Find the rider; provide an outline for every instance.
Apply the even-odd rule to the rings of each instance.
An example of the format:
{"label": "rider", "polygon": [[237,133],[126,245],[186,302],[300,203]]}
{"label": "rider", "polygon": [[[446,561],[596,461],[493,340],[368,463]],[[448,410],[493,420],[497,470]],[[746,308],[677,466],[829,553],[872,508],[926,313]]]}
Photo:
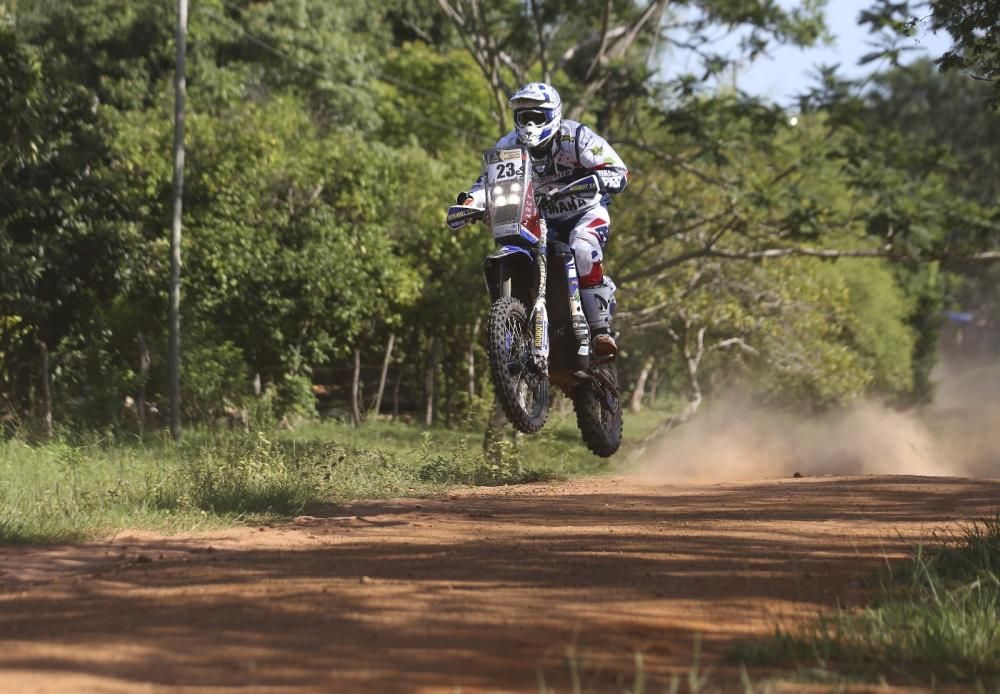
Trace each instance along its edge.
{"label": "rider", "polygon": [[[523,145],[529,149],[537,193],[543,195],[591,173],[597,174],[603,191],[589,198],[571,197],[556,201],[550,206],[546,215],[552,237],[568,243],[573,251],[579,276],[583,308],[593,336],[593,349],[598,356],[616,355],[617,346],[612,335],[611,320],[615,305],[615,285],[603,270],[603,250],[610,233],[609,203],[611,195],[619,193],[625,188],[628,172],[624,162],[606,141],[585,125],[561,117],[562,103],[558,92],[548,83],[529,83],[516,92],[509,101],[513,111],[515,129],[500,139],[495,147],[502,148]],[[485,206],[485,176],[481,175],[471,189],[458,195],[457,203]]]}

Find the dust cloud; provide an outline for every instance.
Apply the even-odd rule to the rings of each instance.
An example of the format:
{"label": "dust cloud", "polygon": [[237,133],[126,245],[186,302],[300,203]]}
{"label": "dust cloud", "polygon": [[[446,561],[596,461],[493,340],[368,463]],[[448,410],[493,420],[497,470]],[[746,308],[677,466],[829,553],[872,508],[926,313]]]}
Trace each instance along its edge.
{"label": "dust cloud", "polygon": [[862,402],[845,410],[822,416],[795,415],[783,410],[766,408],[741,395],[724,396],[706,404],[691,421],[654,441],[627,468],[652,482],[713,482],[753,480],[794,476],[886,474],[903,474],[995,478],[1000,476],[1000,372],[995,368],[941,368],[937,375],[937,396],[933,405],[918,411],[902,412],[876,402]]}

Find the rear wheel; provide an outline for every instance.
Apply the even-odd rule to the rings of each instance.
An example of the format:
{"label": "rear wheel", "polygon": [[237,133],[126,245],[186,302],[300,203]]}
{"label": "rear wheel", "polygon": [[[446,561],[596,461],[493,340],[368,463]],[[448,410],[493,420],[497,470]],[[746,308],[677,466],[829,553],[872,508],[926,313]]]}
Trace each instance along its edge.
{"label": "rear wheel", "polygon": [[548,413],[549,397],[549,385],[547,377],[535,369],[531,349],[531,332],[526,309],[520,301],[511,297],[501,297],[491,307],[487,329],[488,349],[491,371],[497,396],[508,419],[518,431],[528,434],[536,433],[543,427]]}
{"label": "rear wheel", "polygon": [[592,381],[580,384],[573,390],[572,397],[578,425],[584,442],[588,449],[596,455],[602,457],[609,457],[617,451],[621,444],[623,431],[622,406],[615,363],[613,362],[596,367],[590,372],[595,375]]}

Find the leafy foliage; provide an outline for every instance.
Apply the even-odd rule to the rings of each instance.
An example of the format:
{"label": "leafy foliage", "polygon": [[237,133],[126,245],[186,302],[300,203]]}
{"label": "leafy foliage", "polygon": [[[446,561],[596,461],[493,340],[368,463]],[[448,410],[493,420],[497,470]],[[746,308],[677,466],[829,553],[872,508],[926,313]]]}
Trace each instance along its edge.
{"label": "leafy foliage", "polygon": [[[246,407],[261,422],[314,413],[311,386],[342,402],[353,372],[353,353],[362,351],[361,410],[370,403],[384,344],[394,339],[385,399],[408,415],[435,404],[436,419],[450,423],[481,415],[490,396],[480,341],[486,303],[479,272],[491,241],[478,227],[446,234],[441,211],[477,174],[480,150],[492,144],[506,118],[506,91],[516,82],[550,76],[565,94],[567,110],[596,125],[625,154],[636,175],[616,212],[608,262],[622,288],[623,376],[630,379],[650,354],[670,373],[673,394],[702,388],[677,376],[701,373],[708,391],[734,381],[752,383],[761,396],[824,408],[869,393],[911,403],[928,398],[938,316],[948,302],[989,301],[989,272],[971,273],[957,293],[952,267],[914,261],[989,249],[996,239],[996,148],[976,136],[997,125],[977,105],[983,95],[954,75],[943,79],[925,65],[884,75],[865,95],[830,74],[804,101],[796,125],[775,105],[710,87],[729,59],[713,54],[708,38],[719,29],[741,31],[746,55],[763,54],[775,41],[807,45],[824,38],[822,3],[811,0],[794,7],[755,0],[685,3],[561,0],[491,3],[397,0],[377,7],[361,2],[206,0],[192,7],[189,52],[188,164],[184,206],[184,415],[211,422],[227,409]],[[131,416],[123,400],[165,400],[167,237],[171,183],[173,20],[170,4],[36,0],[0,4],[0,239],[0,413],[12,423],[37,419],[44,409],[41,355],[47,353],[56,423],[72,429],[123,425]],[[649,67],[668,53],[688,52],[702,72],[662,83]],[[873,248],[901,263],[795,257],[869,253]],[[865,15],[868,23],[897,30],[898,9]],[[959,11],[946,3],[935,3],[936,22]],[[989,57],[957,43],[968,60]]]}
{"label": "leafy foliage", "polygon": [[928,20],[932,29],[936,31],[945,30],[951,37],[954,45],[936,60],[942,70],[961,70],[977,80],[995,83],[989,102],[994,108],[1000,107],[1000,3],[995,0],[905,0],[901,2],[878,0],[871,8],[862,14],[862,21],[881,33],[889,47],[877,54],[887,53],[897,61],[900,53],[899,38],[911,35],[918,24]]}

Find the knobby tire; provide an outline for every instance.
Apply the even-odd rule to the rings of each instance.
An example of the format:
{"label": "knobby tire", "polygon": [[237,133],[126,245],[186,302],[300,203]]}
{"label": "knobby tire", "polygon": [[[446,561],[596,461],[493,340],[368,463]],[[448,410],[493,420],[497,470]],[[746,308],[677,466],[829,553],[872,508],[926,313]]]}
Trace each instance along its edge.
{"label": "knobby tire", "polygon": [[[491,307],[487,328],[487,348],[495,391],[505,414],[513,426],[519,431],[526,434],[537,433],[544,425],[548,414],[549,396],[549,385],[546,376],[533,373],[528,367],[531,357],[531,327],[528,321],[528,313],[521,301],[511,297],[501,297]],[[522,400],[529,392],[533,398],[530,411]]]}
{"label": "knobby tire", "polygon": [[609,408],[605,402],[600,388],[594,383],[584,383],[577,386],[573,392],[572,399],[579,429],[585,444],[590,451],[600,457],[610,457],[620,448],[623,432],[622,403],[615,362],[595,368],[603,369],[615,387],[613,408]]}

